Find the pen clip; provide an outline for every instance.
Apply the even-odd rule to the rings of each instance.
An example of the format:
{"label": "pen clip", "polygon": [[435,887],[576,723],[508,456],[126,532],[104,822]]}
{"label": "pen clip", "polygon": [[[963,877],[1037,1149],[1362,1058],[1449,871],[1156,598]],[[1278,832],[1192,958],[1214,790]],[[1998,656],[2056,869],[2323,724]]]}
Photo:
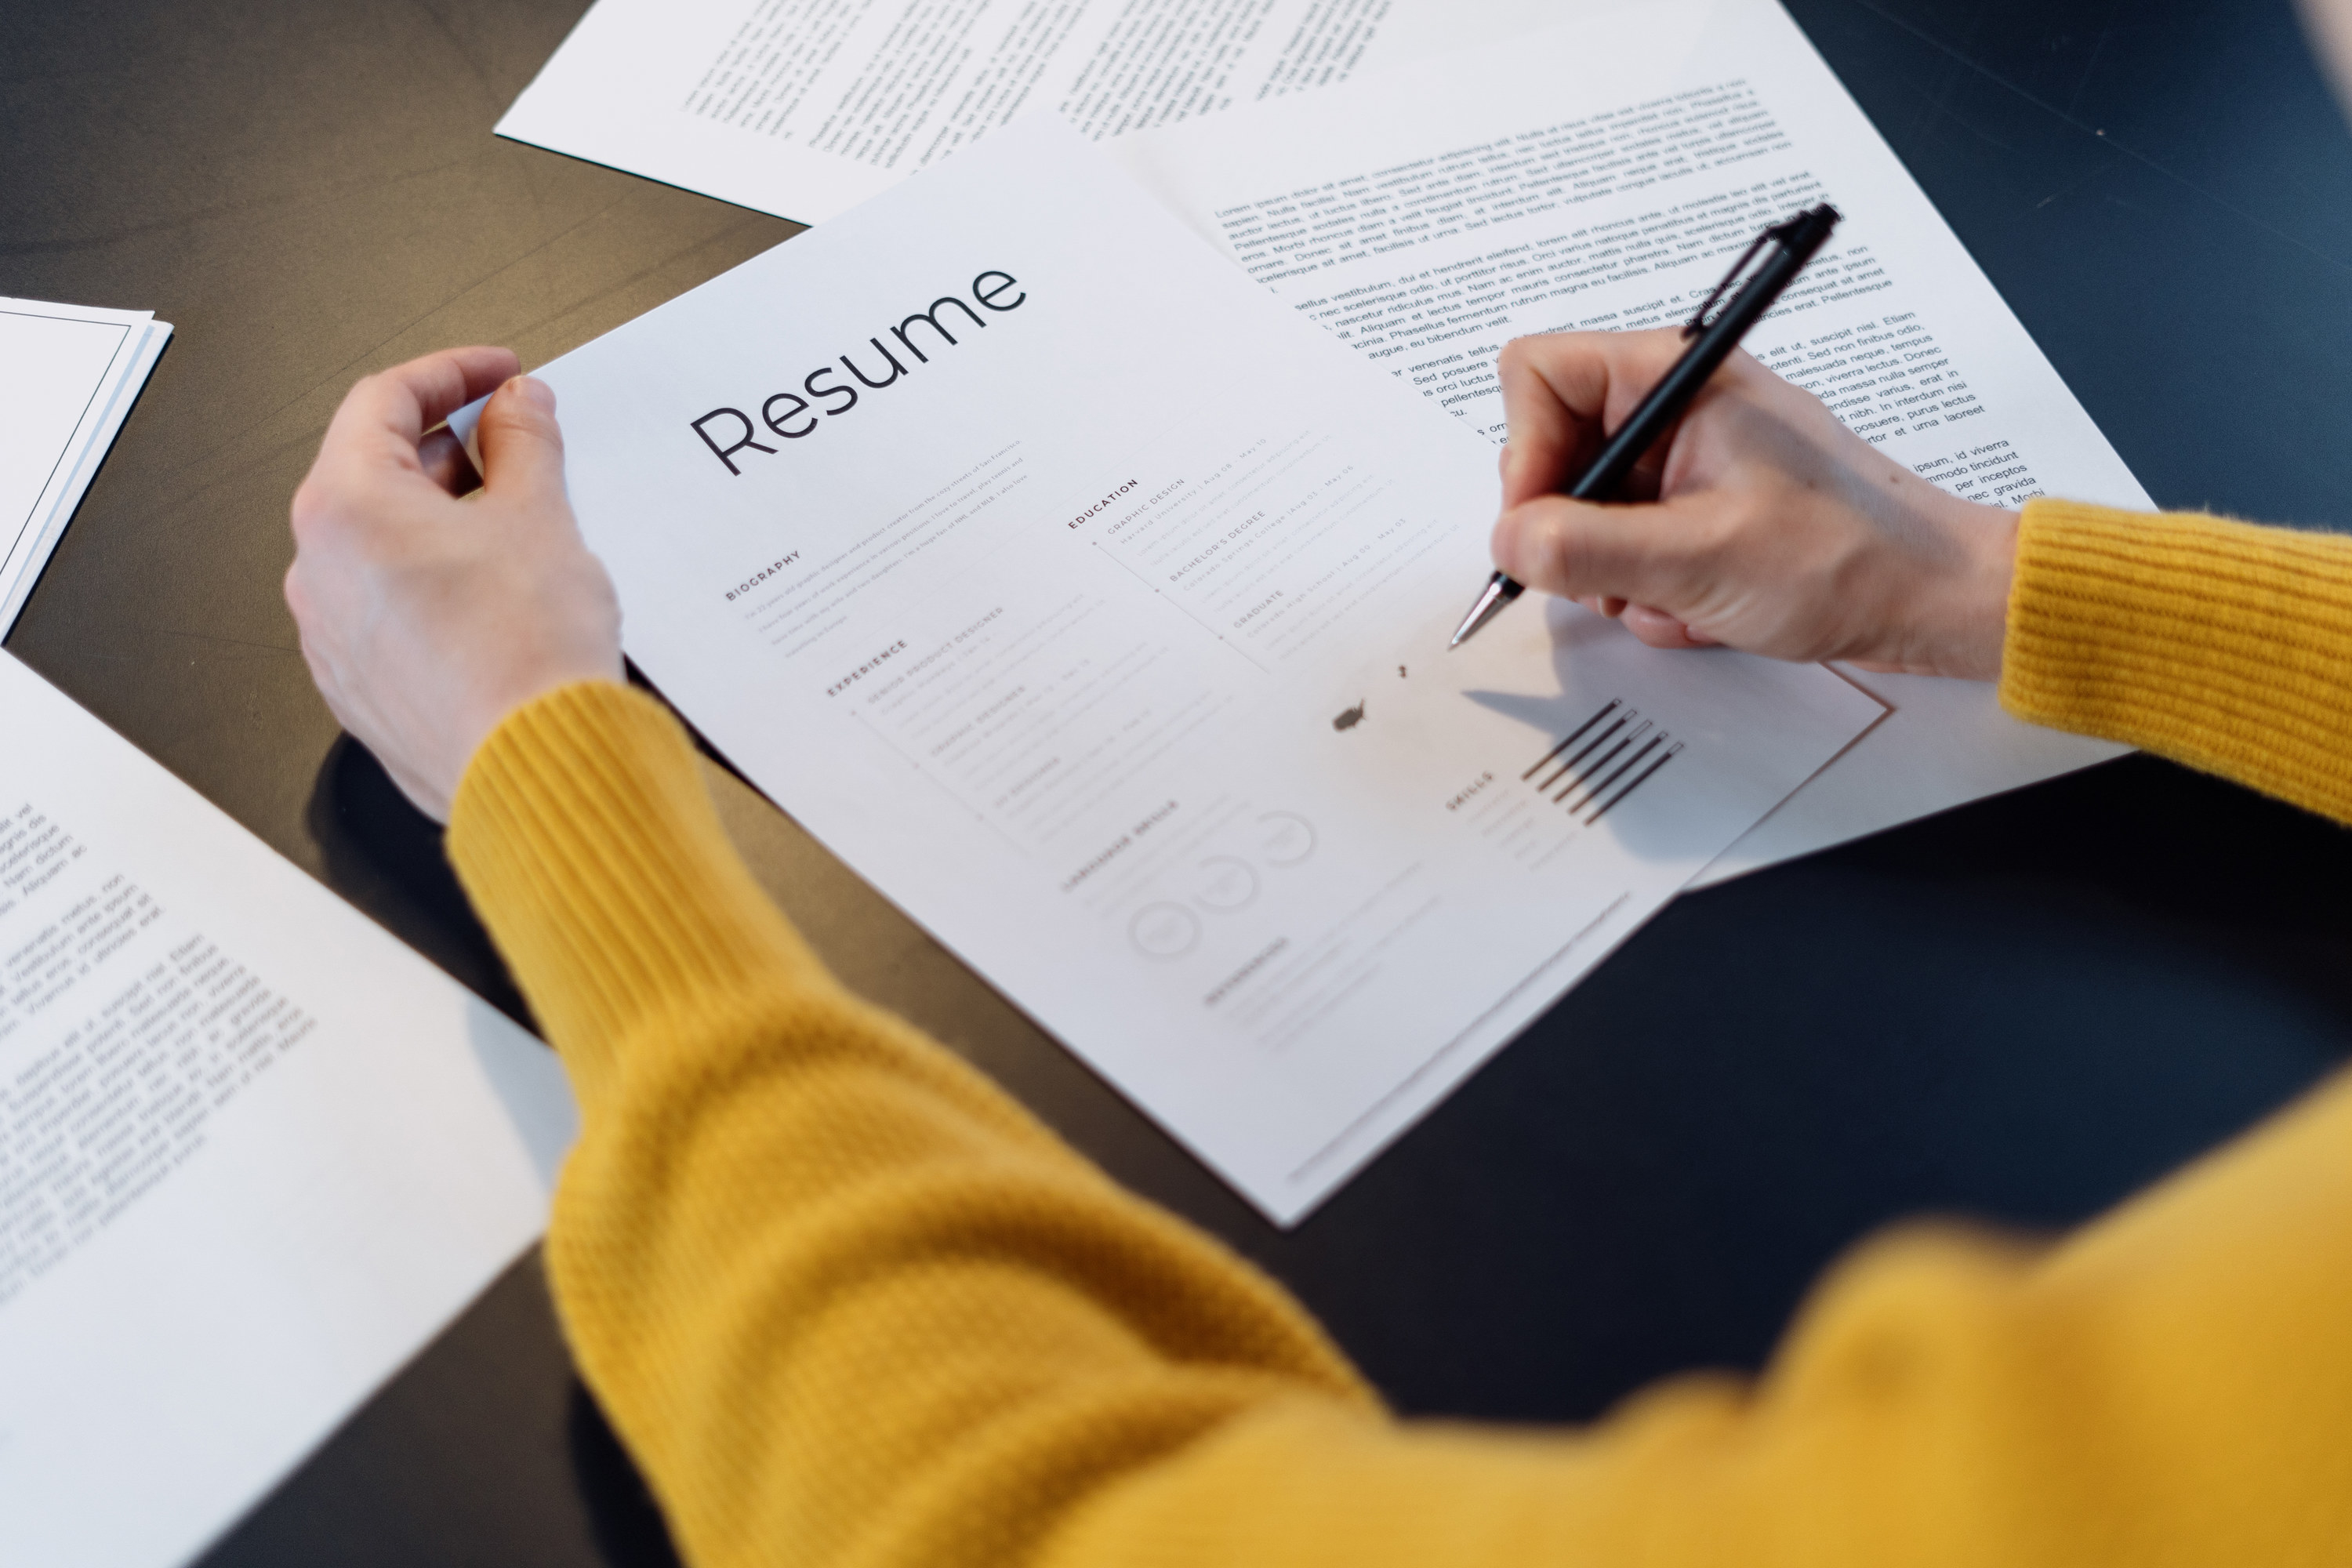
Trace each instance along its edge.
{"label": "pen clip", "polygon": [[1686,341],[1698,337],[1707,328],[1709,313],[1735,291],[1745,279],[1750,266],[1768,245],[1785,242],[1801,219],[1793,219],[1767,229],[1754,240],[1683,330],[1682,337]]}

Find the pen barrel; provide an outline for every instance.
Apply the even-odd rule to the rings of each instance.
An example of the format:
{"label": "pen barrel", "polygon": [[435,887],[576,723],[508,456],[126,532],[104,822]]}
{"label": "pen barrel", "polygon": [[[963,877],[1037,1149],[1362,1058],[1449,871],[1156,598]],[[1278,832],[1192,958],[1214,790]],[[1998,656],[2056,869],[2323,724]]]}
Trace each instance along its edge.
{"label": "pen barrel", "polygon": [[1586,473],[1566,493],[1572,500],[1595,501],[1612,500],[1646,453],[1687,410],[1692,401],[1820,250],[1837,220],[1830,209],[1817,209],[1801,219],[1798,233],[1769,258],[1757,273],[1606,444]]}

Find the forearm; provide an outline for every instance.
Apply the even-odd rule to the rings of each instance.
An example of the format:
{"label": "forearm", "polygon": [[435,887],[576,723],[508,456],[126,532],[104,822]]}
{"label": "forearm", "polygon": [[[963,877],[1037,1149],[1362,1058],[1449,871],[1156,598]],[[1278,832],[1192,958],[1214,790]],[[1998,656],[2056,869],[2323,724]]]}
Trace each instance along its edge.
{"label": "forearm", "polygon": [[[485,496],[460,506],[425,474],[425,430],[512,369],[512,355],[477,350],[424,360],[356,388],[304,490],[289,595],[328,700],[428,811],[455,801],[451,856],[575,1081],[584,1130],[561,1184],[547,1257],[572,1347],[697,1567],[767,1563],[1128,1568],[1391,1563],[2224,1563],[2352,1561],[2352,1351],[2340,1329],[2352,1279],[2352,1092],[2336,1091],[2046,1257],[1947,1236],[1879,1247],[1824,1289],[1766,1379],[1676,1384],[1588,1433],[1538,1436],[1398,1426],[1293,1303],[1213,1243],[1119,1192],[948,1053],[843,993],[752,885],[720,833],[679,730],[654,706],[613,686],[559,682],[618,668],[617,608],[564,507],[560,438],[543,400],[510,387],[484,417]],[[2104,520],[2036,510],[2009,621],[2007,700],[2028,716],[2141,741],[2344,816],[2344,546],[2186,520]],[[1804,507],[1715,506],[1701,449],[1682,506],[1555,516],[1561,537],[1615,538],[1622,576],[1584,586],[1645,604],[1719,552],[1812,605],[1784,617],[1785,594],[1741,595],[1689,630],[1788,657],[1909,658],[1839,623],[1863,596],[1819,561],[1859,559],[1882,600],[1949,563],[1952,531],[1922,526],[1916,484],[1756,370],[1743,374],[1750,431],[1811,420],[1822,447],[1765,488]],[[1713,457],[1727,460],[1744,426],[1725,411]],[[477,751],[475,726],[525,700]]]}
{"label": "forearm", "polygon": [[460,790],[450,843],[463,877],[578,1081],[584,1132],[562,1180],[548,1254],[560,1309],[583,1372],[639,1461],[696,1568],[768,1563],[1135,1568],[1533,1563],[1866,1564],[1905,1558],[1963,1563],[2320,1562],[2352,1544],[2352,1362],[2334,1328],[2352,1290],[2352,1100],[2342,1090],[2043,1258],[1957,1237],[1899,1238],[1841,1270],[1759,1386],[1719,1378],[1671,1384],[1590,1432],[1543,1436],[1393,1425],[1294,1305],[1213,1243],[1118,1191],[940,1047],[842,993],[756,891],[722,838],[677,730],[647,702],[608,689],[574,688],[528,708],[495,735]]}
{"label": "forearm", "polygon": [[2352,822],[2352,537],[2292,531],[2190,515],[2146,516],[2067,503],[2034,501],[2023,517],[2004,649],[2001,698],[2011,711],[2032,721],[2133,743],[2346,822]]}
{"label": "forearm", "polygon": [[1377,1428],[1299,1411],[1270,1412],[1159,1467],[1080,1512],[1047,1568],[1566,1564],[1598,1568],[1878,1568],[1892,1563],[1960,1568],[2220,1567],[2352,1563],[2352,1349],[2341,1330],[2352,1281],[2352,1088],[2343,1082],[2054,1247],[2023,1245],[1955,1227],[1916,1228],[1875,1241],[1839,1266],[1812,1296],[1763,1378],[1686,1377],[1649,1391],[1583,1433],[1547,1435],[1438,1426]]}
{"label": "forearm", "polygon": [[992,1561],[1021,1556],[1066,1504],[1250,1409],[1298,1399],[1365,1414],[1370,1396],[1306,1316],[1264,1279],[1198,1234],[1121,1193],[999,1091],[937,1046],[840,989],[751,881],[719,830],[679,731],[652,702],[614,688],[574,687],[530,706],[503,725],[467,773],[451,827],[452,858],[576,1082],[583,1131],[560,1187],[547,1252],[559,1306],[583,1371],[647,1474],[694,1563],[821,1563],[877,1552],[891,1562]]}

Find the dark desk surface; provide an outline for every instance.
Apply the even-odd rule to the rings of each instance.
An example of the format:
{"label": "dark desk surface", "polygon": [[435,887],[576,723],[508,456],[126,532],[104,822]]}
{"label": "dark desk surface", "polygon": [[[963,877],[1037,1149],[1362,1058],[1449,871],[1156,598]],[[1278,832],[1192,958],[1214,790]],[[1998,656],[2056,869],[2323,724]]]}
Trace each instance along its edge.
{"label": "dark desk surface", "polygon": [[[1217,1231],[1295,1286],[1402,1409],[1525,1419],[1581,1419],[1661,1373],[1759,1361],[1815,1271],[1863,1232],[1920,1210],[1965,1211],[2032,1227],[2075,1222],[2255,1120],[2337,1063],[2352,1028],[2352,841],[2335,828],[2148,759],[2132,759],[1682,900],[1302,1228],[1277,1234],[777,812],[714,766],[726,816],[761,877],[851,982],[939,1032],[1128,1182]],[[346,742],[311,691],[280,596],[287,502],[343,388],[359,374],[452,342],[503,342],[542,362],[790,236],[791,225],[491,137],[488,128],[570,27],[582,0],[89,0],[0,11],[0,294],[154,310],[180,331],[7,646],[299,864],[488,997],[518,1005],[425,825]],[[2321,525],[2347,514],[2352,431],[2352,142],[2307,59],[2285,0],[1792,0],[1792,8],[2160,502]],[[211,1554],[214,1563],[573,1564],[664,1561],[660,1526],[563,1357],[534,1258],[517,1267]]]}

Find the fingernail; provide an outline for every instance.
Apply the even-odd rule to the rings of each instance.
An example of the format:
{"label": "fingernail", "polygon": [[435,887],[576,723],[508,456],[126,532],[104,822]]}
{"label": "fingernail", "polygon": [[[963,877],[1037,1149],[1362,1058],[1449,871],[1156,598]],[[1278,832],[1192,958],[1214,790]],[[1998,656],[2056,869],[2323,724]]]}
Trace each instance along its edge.
{"label": "fingernail", "polygon": [[557,401],[551,386],[535,377],[522,375],[513,378],[509,384],[517,393],[541,413],[553,415]]}

